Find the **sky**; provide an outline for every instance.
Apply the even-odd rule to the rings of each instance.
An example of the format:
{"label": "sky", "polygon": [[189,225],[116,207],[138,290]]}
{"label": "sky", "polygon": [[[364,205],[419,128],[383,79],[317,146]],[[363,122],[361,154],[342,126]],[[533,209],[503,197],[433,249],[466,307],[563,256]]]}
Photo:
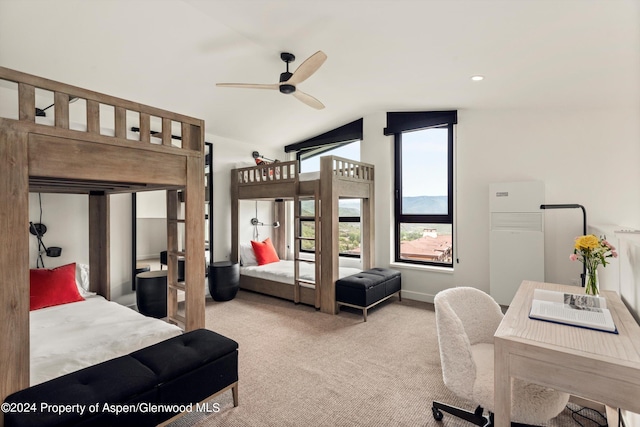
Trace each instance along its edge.
{"label": "sky", "polygon": [[345,145],[324,153],[320,156],[315,156],[305,160],[301,168],[302,173],[320,171],[320,157],[327,155],[333,155],[346,158],[351,160],[360,161],[360,140],[352,143]]}
{"label": "sky", "polygon": [[402,134],[403,154],[402,164],[403,174],[403,197],[424,196],[447,196],[447,190],[447,129],[426,129],[412,132],[406,132]]}

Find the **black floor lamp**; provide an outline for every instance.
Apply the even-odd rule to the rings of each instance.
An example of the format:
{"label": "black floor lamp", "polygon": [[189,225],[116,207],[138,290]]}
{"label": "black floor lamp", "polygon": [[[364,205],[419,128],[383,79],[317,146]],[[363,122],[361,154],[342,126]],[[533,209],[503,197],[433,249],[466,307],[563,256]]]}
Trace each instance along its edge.
{"label": "black floor lamp", "polygon": [[[583,205],[577,204],[542,204],[539,209],[573,209],[578,208],[582,209],[583,215],[583,235],[587,235],[587,224],[586,211]],[[586,266],[583,262],[583,272],[581,275],[582,283],[582,287],[585,287],[586,270]]]}

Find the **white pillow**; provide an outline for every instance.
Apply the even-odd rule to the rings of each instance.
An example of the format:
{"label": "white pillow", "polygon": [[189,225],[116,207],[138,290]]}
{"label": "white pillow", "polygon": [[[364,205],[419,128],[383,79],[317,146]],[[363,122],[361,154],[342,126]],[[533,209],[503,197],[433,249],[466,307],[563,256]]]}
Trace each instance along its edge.
{"label": "white pillow", "polygon": [[79,292],[82,297],[86,297],[96,295],[96,292],[90,292],[89,281],[89,266],[85,264],[76,263],[76,283]]}
{"label": "white pillow", "polygon": [[241,243],[239,248],[241,265],[246,266],[257,266],[258,264],[253,248],[251,244],[245,244]]}

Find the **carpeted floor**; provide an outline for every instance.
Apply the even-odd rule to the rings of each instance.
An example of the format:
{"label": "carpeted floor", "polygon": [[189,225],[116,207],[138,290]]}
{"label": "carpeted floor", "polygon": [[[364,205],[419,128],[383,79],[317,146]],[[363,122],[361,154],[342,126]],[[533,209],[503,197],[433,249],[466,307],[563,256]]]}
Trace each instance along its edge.
{"label": "carpeted floor", "polygon": [[[337,317],[321,313],[311,307],[241,290],[235,300],[217,303],[207,298],[206,327],[239,342],[239,407],[233,408],[230,390],[209,402],[209,412],[191,412],[172,423],[171,427],[196,426],[411,426],[463,426],[468,424],[446,415],[442,422],[436,422],[431,415],[431,401],[437,400],[473,410],[473,405],[457,398],[445,387],[442,381],[433,307],[431,304],[393,299],[371,310],[366,324],[358,310],[343,309]],[[570,408],[548,425],[563,427],[581,425],[572,420]],[[597,418],[600,424],[607,422],[591,410],[586,410],[586,415]],[[581,418],[582,425],[590,427],[599,425]]]}

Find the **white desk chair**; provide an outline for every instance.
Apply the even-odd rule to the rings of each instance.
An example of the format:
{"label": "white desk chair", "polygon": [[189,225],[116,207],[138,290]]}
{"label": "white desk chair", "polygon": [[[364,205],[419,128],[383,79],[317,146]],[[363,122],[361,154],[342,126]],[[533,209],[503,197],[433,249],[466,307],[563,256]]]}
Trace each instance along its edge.
{"label": "white desk chair", "polygon": [[[493,426],[494,390],[494,351],[493,336],[503,317],[500,307],[489,295],[477,289],[469,287],[458,287],[439,292],[434,299],[438,337],[444,384],[455,394],[478,405],[475,411],[471,412],[434,401],[432,408],[434,418],[439,421],[443,418],[443,411],[479,426]],[[523,424],[534,424],[543,423],[557,416],[567,404],[570,395],[549,388],[514,379],[512,385],[512,407],[511,418],[513,422]],[[485,408],[489,415],[483,415]]]}

